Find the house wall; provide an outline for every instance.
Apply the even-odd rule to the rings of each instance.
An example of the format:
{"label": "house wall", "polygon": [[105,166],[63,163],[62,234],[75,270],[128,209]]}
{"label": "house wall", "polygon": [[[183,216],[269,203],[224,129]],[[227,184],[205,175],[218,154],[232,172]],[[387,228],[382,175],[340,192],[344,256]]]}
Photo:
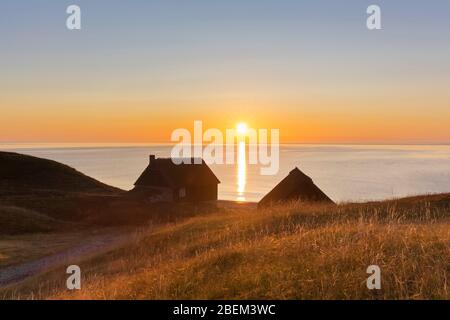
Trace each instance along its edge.
{"label": "house wall", "polygon": [[186,190],[186,197],[184,198],[179,198],[179,193],[177,189],[176,196],[176,201],[206,201],[217,200],[218,196],[218,188],[217,184],[213,185],[194,187],[187,187]]}
{"label": "house wall", "polygon": [[186,190],[184,190],[185,197],[180,197],[180,188],[174,189],[164,187],[142,186],[138,186],[133,189],[133,193],[142,197],[148,199],[153,202],[188,202],[209,201],[213,201],[218,199],[218,185],[209,185],[207,186],[196,187],[192,187],[182,188]]}
{"label": "house wall", "polygon": [[163,187],[143,186],[136,186],[133,190],[134,193],[140,195],[141,197],[146,198],[153,202],[170,202],[174,201],[173,192],[172,194],[172,189]]}

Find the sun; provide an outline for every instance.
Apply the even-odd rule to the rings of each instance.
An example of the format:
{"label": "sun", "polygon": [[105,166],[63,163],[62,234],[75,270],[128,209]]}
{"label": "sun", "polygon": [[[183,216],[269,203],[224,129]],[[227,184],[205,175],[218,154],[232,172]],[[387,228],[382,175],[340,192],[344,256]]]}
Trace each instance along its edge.
{"label": "sun", "polygon": [[238,135],[242,136],[246,135],[248,131],[248,127],[246,123],[242,122],[240,122],[236,124],[236,130]]}

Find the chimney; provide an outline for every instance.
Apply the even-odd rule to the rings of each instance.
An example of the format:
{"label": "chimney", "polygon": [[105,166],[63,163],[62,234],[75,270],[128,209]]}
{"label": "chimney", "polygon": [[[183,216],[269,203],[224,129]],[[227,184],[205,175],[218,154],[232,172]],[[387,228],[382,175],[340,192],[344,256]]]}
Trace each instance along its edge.
{"label": "chimney", "polygon": [[150,164],[156,159],[155,155],[150,155],[149,158],[149,162]]}

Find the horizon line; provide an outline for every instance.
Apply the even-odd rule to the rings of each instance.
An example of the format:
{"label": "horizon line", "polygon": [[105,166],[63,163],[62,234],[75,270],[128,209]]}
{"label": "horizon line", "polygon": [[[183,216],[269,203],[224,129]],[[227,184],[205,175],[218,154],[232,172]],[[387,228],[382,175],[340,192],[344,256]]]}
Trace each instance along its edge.
{"label": "horizon line", "polygon": [[[120,147],[121,146],[167,146],[179,144],[179,142],[21,142],[6,142],[0,141],[0,148],[14,146],[29,145],[30,147],[39,145],[58,146],[58,145],[62,147],[73,145],[73,147],[92,146],[100,147],[105,146],[109,147],[114,146]],[[409,143],[401,142],[366,142],[368,143],[360,142],[280,142],[279,146],[288,145],[336,145],[349,146],[353,145],[358,146],[450,146],[450,142],[407,142]],[[206,143],[201,144],[207,146],[211,143]],[[225,146],[228,144],[223,143],[219,145]],[[192,146],[196,146],[198,144],[192,144]],[[234,143],[234,145],[238,145],[238,143]],[[271,145],[269,142],[267,145]]]}

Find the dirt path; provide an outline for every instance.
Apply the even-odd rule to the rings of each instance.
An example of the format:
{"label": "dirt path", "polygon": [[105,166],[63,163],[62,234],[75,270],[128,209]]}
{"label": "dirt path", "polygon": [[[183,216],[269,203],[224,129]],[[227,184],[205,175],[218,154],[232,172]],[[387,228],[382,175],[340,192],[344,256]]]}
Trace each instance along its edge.
{"label": "dirt path", "polygon": [[130,238],[129,234],[110,234],[95,236],[82,242],[82,243],[64,251],[41,258],[33,261],[11,266],[0,268],[0,288],[14,284],[48,270],[50,270],[61,266],[74,264],[81,258],[86,257],[91,255],[108,251],[116,247]]}

